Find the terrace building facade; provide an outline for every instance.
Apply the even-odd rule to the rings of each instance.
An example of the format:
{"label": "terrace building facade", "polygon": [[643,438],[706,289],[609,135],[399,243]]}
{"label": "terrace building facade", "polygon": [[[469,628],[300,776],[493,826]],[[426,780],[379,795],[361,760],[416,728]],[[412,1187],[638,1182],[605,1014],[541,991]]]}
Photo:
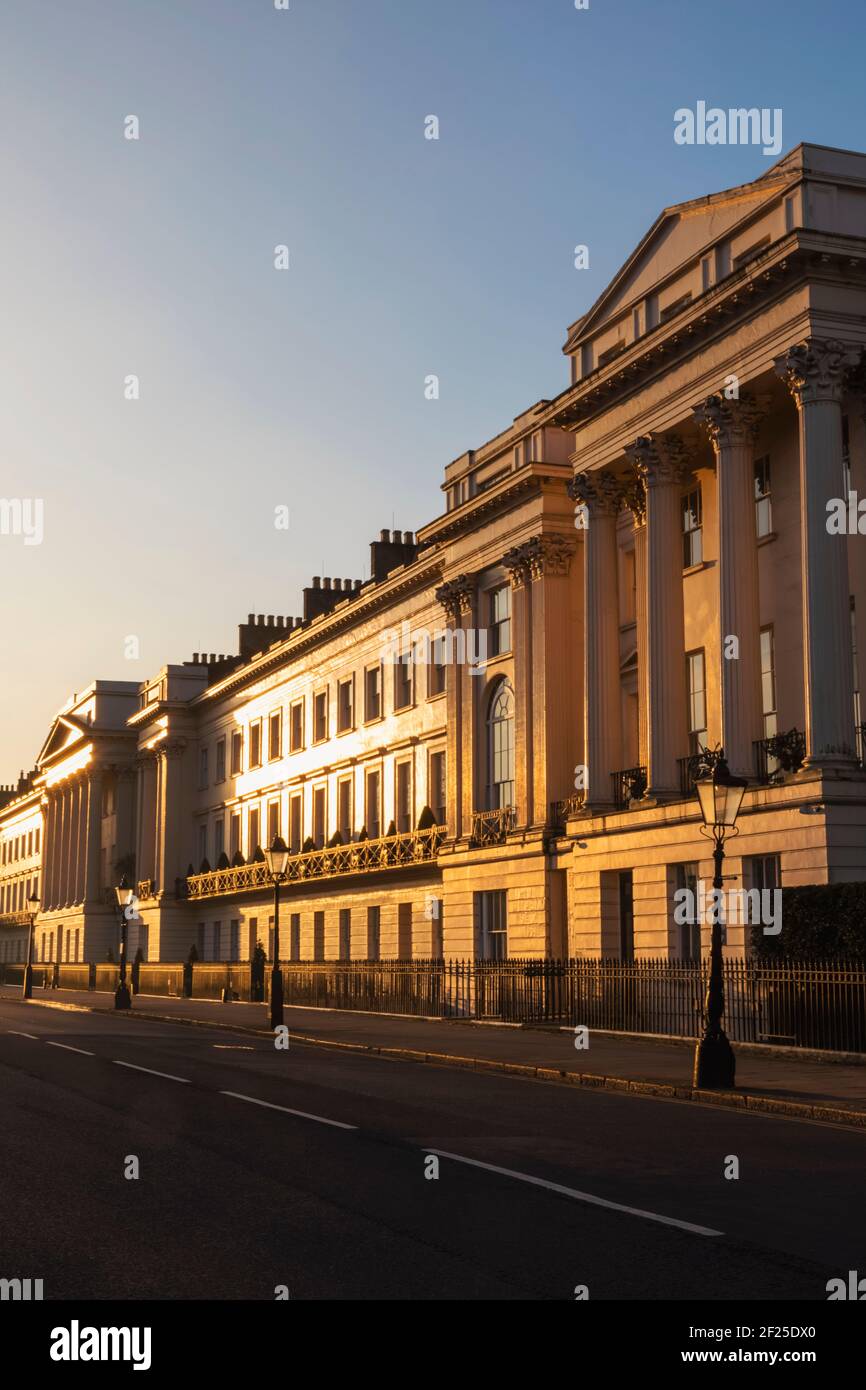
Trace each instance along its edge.
{"label": "terrace building facade", "polygon": [[[383,532],[372,546],[370,580],[313,580],[300,618],[252,616],[240,627],[237,655],[168,665],[143,684],[98,682],[61,712],[40,754],[26,805],[0,806],[0,844],[25,815],[40,817],[38,949],[42,959],[104,959],[118,931],[111,888],[126,865],[139,901],[129,944],[150,959],[248,959],[258,942],[271,954],[273,899],[260,849],[280,833],[293,851],[281,914],[281,954],[287,959],[528,955],[693,958],[708,949],[709,925],[675,913],[675,891],[712,880],[710,847],[702,833],[694,780],[720,747],[749,785],[726,863],[732,886],[757,888],[866,879],[866,788],[860,703],[866,564],[856,502],[866,491],[866,155],[801,145],[750,184],[666,209],[596,303],[567,333],[572,384],[520,414],[503,433],[445,468],[443,514],[414,534]],[[726,951],[747,947],[745,925],[728,922]]]}

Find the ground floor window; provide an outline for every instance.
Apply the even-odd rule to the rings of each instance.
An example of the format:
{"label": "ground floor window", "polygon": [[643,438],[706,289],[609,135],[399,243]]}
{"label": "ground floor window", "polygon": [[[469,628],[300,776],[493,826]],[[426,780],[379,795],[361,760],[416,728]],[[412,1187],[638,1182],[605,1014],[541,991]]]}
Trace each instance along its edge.
{"label": "ground floor window", "polygon": [[505,959],[508,953],[507,930],[507,894],[505,890],[478,891],[474,895],[476,956],[481,959]]}
{"label": "ground floor window", "polygon": [[674,932],[674,949],[678,959],[686,961],[701,960],[701,928],[698,901],[698,866],[694,861],[674,865]]}
{"label": "ground floor window", "polygon": [[313,934],[313,957],[314,961],[324,961],[325,957],[325,915],[324,911],[318,911],[314,913]]}
{"label": "ground floor window", "polygon": [[349,961],[351,957],[351,909],[339,909],[339,960]]}
{"label": "ground floor window", "polygon": [[375,961],[380,959],[380,940],[381,910],[379,906],[372,906],[367,908],[367,960]]}

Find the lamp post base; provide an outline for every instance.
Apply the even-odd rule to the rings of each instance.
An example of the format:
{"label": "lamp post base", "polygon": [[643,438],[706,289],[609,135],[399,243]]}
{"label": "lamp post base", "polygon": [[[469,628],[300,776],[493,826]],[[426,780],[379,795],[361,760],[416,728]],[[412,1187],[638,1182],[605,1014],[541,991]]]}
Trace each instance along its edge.
{"label": "lamp post base", "polygon": [[271,985],[270,1014],[270,1025],[272,1029],[283,1025],[283,982],[281,969],[275,967],[272,972]]}
{"label": "lamp post base", "polygon": [[131,998],[129,988],[125,982],[119,983],[115,992],[115,1001],[114,1006],[116,1010],[127,1010],[131,1008]]}
{"label": "lamp post base", "polygon": [[720,1029],[717,1033],[706,1033],[699,1041],[696,1047],[694,1059],[693,1084],[696,1089],[716,1089],[729,1090],[735,1088],[735,1057],[729,1041],[725,1033]]}
{"label": "lamp post base", "polygon": [[33,978],[32,965],[25,965],[22,990],[22,998],[27,999],[32,998]]}

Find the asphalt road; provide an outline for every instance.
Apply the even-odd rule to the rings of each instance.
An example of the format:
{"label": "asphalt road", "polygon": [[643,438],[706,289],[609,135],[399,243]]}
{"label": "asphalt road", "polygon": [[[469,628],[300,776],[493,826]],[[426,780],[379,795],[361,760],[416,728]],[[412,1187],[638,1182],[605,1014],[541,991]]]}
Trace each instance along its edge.
{"label": "asphalt road", "polygon": [[[43,1278],[45,1298],[270,1299],[284,1285],[293,1299],[573,1299],[580,1284],[596,1299],[826,1299],[826,1280],[866,1266],[866,1213],[862,1197],[866,1134],[819,1124],[662,1100],[574,1090],[525,1080],[294,1047],[280,1052],[268,1041],[211,1029],[0,1000],[0,1278]],[[138,1157],[140,1177],[124,1177],[129,1155]],[[724,1178],[731,1155],[739,1159],[739,1179]],[[431,1155],[439,1157],[439,1177],[427,1178]]]}

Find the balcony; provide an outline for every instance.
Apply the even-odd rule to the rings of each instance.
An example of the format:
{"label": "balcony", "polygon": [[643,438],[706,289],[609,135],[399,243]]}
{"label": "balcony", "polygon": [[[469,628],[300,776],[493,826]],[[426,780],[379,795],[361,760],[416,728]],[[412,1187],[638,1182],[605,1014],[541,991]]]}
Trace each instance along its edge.
{"label": "balcony", "polygon": [[585,799],[585,791],[573,792],[569,797],[550,803],[550,824],[556,827],[564,827],[569,819],[581,814]]}
{"label": "balcony", "polygon": [[771,784],[781,780],[787,774],[795,772],[801,767],[806,753],[806,743],[805,734],[793,727],[787,732],[757,741],[753,744],[755,755],[755,774],[757,781],[763,784]]}
{"label": "balcony", "polygon": [[27,912],[7,912],[5,913],[0,913],[0,927],[25,927],[29,926],[30,916]]}
{"label": "balcony", "polygon": [[[446,835],[445,827],[436,826],[429,829],[411,831],[293,855],[289,859],[285,885],[342,876],[381,872],[435,861],[439,845]],[[194,900],[271,888],[272,884],[264,861],[191,875],[185,880],[187,898]]]}
{"label": "balcony", "polygon": [[627,809],[631,801],[638,800],[644,796],[647,788],[647,769],[644,765],[618,771],[611,774],[614,804],[617,810]]}
{"label": "balcony", "polygon": [[513,829],[516,822],[516,807],[510,806],[472,813],[470,840],[474,846],[486,846],[504,843],[508,832]]}

